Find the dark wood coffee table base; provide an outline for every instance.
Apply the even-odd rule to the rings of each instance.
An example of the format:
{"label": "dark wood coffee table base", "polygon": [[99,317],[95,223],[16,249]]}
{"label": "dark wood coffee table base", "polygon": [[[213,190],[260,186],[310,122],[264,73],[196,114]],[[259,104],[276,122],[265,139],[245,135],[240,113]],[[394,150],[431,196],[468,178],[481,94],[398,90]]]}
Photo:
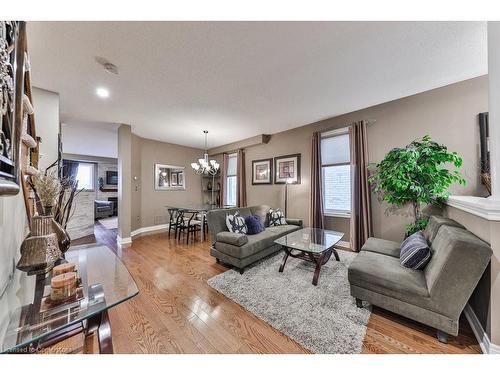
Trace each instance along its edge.
{"label": "dark wood coffee table base", "polygon": [[[326,264],[330,258],[333,253],[337,261],[340,261],[339,255],[334,247],[331,248],[319,254],[316,254],[295,249],[293,249],[283,246],[285,253],[282,263],[279,269],[279,272],[283,272],[286,263],[289,256],[295,258],[305,260],[316,264],[315,270],[312,283],[313,285],[317,286],[320,273],[322,265]],[[294,254],[293,251],[298,252]]]}

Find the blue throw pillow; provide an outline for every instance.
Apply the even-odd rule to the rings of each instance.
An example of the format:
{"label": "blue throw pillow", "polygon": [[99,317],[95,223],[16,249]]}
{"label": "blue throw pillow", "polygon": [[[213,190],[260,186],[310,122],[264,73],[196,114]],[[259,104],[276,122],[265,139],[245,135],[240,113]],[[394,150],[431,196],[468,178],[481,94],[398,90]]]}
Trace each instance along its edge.
{"label": "blue throw pillow", "polygon": [[431,256],[432,255],[427,242],[423,233],[420,231],[413,234],[404,240],[401,245],[400,256],[400,261],[402,266],[416,270],[423,270],[430,260]]}
{"label": "blue throw pillow", "polygon": [[262,232],[265,228],[258,215],[252,215],[254,216],[249,216],[245,217],[245,223],[247,227],[247,234],[251,235],[256,234]]}

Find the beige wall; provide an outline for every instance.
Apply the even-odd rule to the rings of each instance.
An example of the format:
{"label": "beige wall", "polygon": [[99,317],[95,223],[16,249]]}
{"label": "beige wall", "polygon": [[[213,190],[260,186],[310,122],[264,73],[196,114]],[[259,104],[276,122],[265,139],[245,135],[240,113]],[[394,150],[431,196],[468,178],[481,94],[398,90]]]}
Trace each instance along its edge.
{"label": "beige wall", "polygon": [[[132,230],[167,223],[167,212],[165,206],[170,205],[195,205],[201,203],[201,178],[193,173],[190,166],[192,162],[203,156],[203,150],[146,139],[133,135],[132,142],[132,178],[137,177],[132,183]],[[185,167],[186,190],[180,191],[155,191],[154,186],[154,163],[168,164]]]}
{"label": "beige wall", "polygon": [[36,135],[41,137],[42,141],[40,145],[40,154],[39,169],[44,169],[46,168],[58,159],[58,135],[60,131],[59,104],[59,94],[57,93],[34,87],[32,91],[33,97],[33,104],[35,111],[35,115]]}
{"label": "beige wall", "polygon": [[[20,282],[21,282],[20,273],[18,272],[16,277],[14,273],[16,265],[20,257],[20,247],[22,242],[27,235],[29,231],[27,218],[23,196],[23,192],[19,192],[16,196],[0,197],[0,302],[0,341],[2,341],[6,331],[10,317],[8,312],[19,306],[19,300],[18,291],[21,287]],[[34,285],[23,285],[22,288],[33,288]]]}
{"label": "beige wall", "polygon": [[[247,191],[248,205],[265,204],[282,207],[284,203],[284,185],[252,186],[251,181],[251,162],[254,160],[295,153],[302,153],[301,174],[302,184],[291,186],[289,192],[290,204],[288,216],[302,218],[308,223],[309,217],[311,136],[314,131],[331,129],[344,127],[357,120],[376,120],[368,129],[369,162],[379,162],[390,149],[404,146],[413,140],[428,134],[436,141],[446,144],[450,150],[458,152],[464,159],[463,171],[467,181],[467,187],[454,186],[450,189],[453,193],[464,195],[482,195],[486,193],[480,184],[478,171],[479,159],[479,136],[477,114],[488,110],[488,76],[483,76],[347,114],[272,135],[268,144],[263,144],[247,148],[246,155]],[[387,207],[372,197],[374,232],[375,236],[398,241],[402,239],[405,225],[411,218],[384,214]],[[333,229],[348,228],[348,219],[327,219]],[[233,144],[230,149],[238,148]],[[221,152],[223,147],[216,150]]]}
{"label": "beige wall", "polygon": [[[4,329],[0,331],[0,341],[2,341],[9,318],[8,312],[20,307],[20,297],[18,291],[21,289],[25,290],[29,288],[34,291],[34,280],[30,278],[21,278],[21,273],[14,274],[15,267],[20,257],[20,245],[29,232],[29,228],[22,190],[17,195],[13,196],[0,197],[0,326]],[[35,111],[36,128],[37,136],[43,137],[40,147],[40,151],[43,155],[40,161],[40,168],[44,169],[57,159],[58,151],[59,115],[59,95],[49,91],[33,88],[33,104]],[[29,301],[21,301],[25,304]]]}
{"label": "beige wall", "polygon": [[132,170],[132,138],[131,127],[130,125],[122,124],[118,129],[118,206],[118,230],[117,241],[122,245],[129,245],[131,234],[131,219],[132,215],[131,210],[131,194],[132,178],[131,174]]}
{"label": "beige wall", "polygon": [[131,230],[133,231],[139,229],[141,226],[141,195],[142,187],[141,164],[141,138],[132,133],[131,146],[131,151],[132,159],[131,164],[132,188],[131,195],[132,199],[131,206]]}

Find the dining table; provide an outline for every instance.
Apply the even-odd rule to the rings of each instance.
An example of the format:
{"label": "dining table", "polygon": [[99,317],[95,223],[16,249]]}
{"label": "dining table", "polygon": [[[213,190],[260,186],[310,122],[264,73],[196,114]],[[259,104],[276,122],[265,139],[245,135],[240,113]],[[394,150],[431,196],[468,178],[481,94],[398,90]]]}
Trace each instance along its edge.
{"label": "dining table", "polygon": [[205,238],[205,234],[203,228],[205,227],[206,217],[207,213],[212,210],[222,208],[218,205],[204,204],[195,204],[191,205],[187,205],[170,205],[164,206],[168,209],[181,210],[188,212],[192,212],[200,214],[201,225],[200,236],[200,242],[204,242]]}

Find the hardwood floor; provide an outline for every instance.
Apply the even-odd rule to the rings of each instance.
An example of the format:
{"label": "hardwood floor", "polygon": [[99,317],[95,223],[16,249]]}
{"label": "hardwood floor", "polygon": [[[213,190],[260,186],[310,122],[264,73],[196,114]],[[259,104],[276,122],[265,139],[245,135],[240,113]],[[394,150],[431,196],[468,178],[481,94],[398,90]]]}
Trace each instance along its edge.
{"label": "hardwood floor", "polygon": [[84,244],[95,243],[99,243],[104,244],[116,252],[117,250],[117,245],[116,241],[117,229],[113,229],[109,230],[97,221],[95,221],[94,228],[94,235],[88,236],[71,241],[71,245],[74,246]]}
{"label": "hardwood floor", "polygon": [[[218,264],[208,253],[209,242],[192,244],[179,243],[165,234],[157,234],[135,238],[132,247],[118,250],[115,242],[116,232],[109,231],[98,223],[95,235],[73,243],[103,242],[118,253],[133,276],[140,290],[138,296],[110,310],[114,349],[116,353],[309,353],[304,348],[207,285],[207,279],[228,269]],[[437,341],[434,329],[374,307],[363,344],[363,353],[480,353],[480,348],[466,320],[461,320],[460,334],[446,345]]]}

